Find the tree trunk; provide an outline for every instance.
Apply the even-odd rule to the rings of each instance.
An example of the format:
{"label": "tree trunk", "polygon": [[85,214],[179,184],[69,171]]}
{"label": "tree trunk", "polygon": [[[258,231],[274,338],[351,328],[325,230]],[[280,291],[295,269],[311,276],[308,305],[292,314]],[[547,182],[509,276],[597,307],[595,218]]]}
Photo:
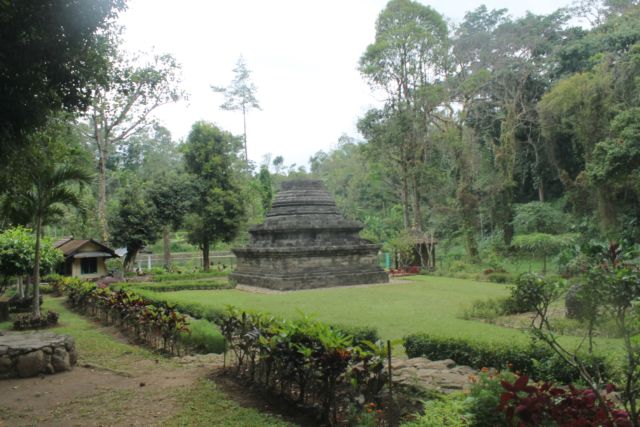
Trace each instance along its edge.
{"label": "tree trunk", "polygon": [[20,299],[24,299],[25,295],[23,281],[23,277],[19,275],[17,278],[17,289]]}
{"label": "tree trunk", "polygon": [[131,249],[127,248],[127,252],[125,256],[125,258],[123,262],[123,268],[125,272],[129,272],[132,271],[132,266],[135,262],[137,255],[138,250]]}
{"label": "tree trunk", "polygon": [[541,202],[545,202],[545,194],[544,185],[541,178],[540,179],[538,186],[538,191],[539,201]]}
{"label": "tree trunk", "polygon": [[242,106],[243,120],[243,137],[245,156],[245,163],[248,167],[248,155],[247,140],[246,119],[246,111],[244,103]]}
{"label": "tree trunk", "polygon": [[98,225],[101,238],[104,243],[108,242],[109,235],[107,230],[106,209],[106,160],[107,154],[106,149],[100,148],[100,144],[99,144],[98,154],[99,152],[98,167]]}
{"label": "tree trunk", "polygon": [[169,226],[165,224],[163,227],[163,248],[164,266],[167,271],[169,271],[171,267],[170,237],[169,230]]}
{"label": "tree trunk", "polygon": [[410,226],[409,212],[408,187],[408,174],[406,165],[402,164],[402,184],[401,193],[403,213],[403,224],[405,230],[409,230]]}
{"label": "tree trunk", "polygon": [[209,272],[210,263],[209,258],[209,242],[207,241],[205,242],[204,242],[202,247],[203,257],[203,269],[205,272]]}
{"label": "tree trunk", "polygon": [[413,210],[414,218],[413,225],[414,229],[418,231],[422,231],[422,219],[421,215],[420,194],[418,179],[415,173],[412,174],[413,190]]}
{"label": "tree trunk", "polygon": [[39,305],[40,293],[39,286],[40,282],[40,278],[41,248],[41,240],[42,218],[38,217],[36,223],[36,236],[35,253],[34,272],[33,295],[33,308],[32,312],[34,317],[40,317],[40,303]]}

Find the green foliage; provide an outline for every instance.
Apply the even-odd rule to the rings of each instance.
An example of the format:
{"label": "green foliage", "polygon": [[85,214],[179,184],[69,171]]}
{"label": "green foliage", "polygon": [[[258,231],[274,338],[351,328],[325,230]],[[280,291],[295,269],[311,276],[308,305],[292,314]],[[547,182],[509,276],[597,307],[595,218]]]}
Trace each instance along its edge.
{"label": "green foliage", "polygon": [[491,321],[501,316],[512,314],[511,309],[511,302],[509,298],[504,297],[502,298],[477,300],[463,310],[462,317],[467,320],[476,319]]}
{"label": "green foliage", "polygon": [[[423,356],[432,360],[453,359],[456,363],[470,366],[476,369],[488,368],[507,369],[525,374],[539,380],[552,380],[564,383],[573,383],[581,378],[578,370],[570,366],[561,358],[544,345],[540,343],[527,345],[508,343],[492,343],[461,339],[440,337],[424,334],[414,334],[404,337],[404,345],[407,356],[411,358]],[[588,368],[594,373],[598,368],[603,378],[613,378],[616,373],[610,363],[603,356],[583,354]]]}
{"label": "green foliage", "polygon": [[123,264],[125,271],[130,271],[139,250],[157,239],[160,233],[160,225],[158,220],[157,211],[154,205],[145,199],[141,191],[135,187],[131,186],[125,190],[119,201],[119,207],[111,219],[111,226],[112,240],[113,244],[123,246],[127,248],[127,253],[124,259]]}
{"label": "green foliage", "polygon": [[68,301],[75,309],[90,313],[99,318],[107,324],[113,324],[118,326],[126,332],[156,348],[160,348],[165,352],[175,353],[182,333],[189,331],[187,316],[164,304],[156,305],[134,292],[127,290],[112,291],[108,288],[100,288],[91,282],[68,282],[65,287],[65,292],[68,296]]}
{"label": "green foliage", "polygon": [[13,330],[26,330],[46,328],[48,327],[55,326],[58,322],[59,315],[55,312],[49,310],[44,317],[36,316],[31,314],[17,315],[13,323]]}
{"label": "green foliage", "polygon": [[[4,277],[10,277],[29,274],[33,272],[35,261],[35,237],[31,230],[21,227],[16,227],[0,232],[0,275]],[[63,257],[61,252],[54,248],[50,239],[44,239],[41,243],[41,273],[45,274],[51,271],[61,262]]]}
{"label": "green foliage", "polygon": [[188,239],[191,243],[196,244],[203,250],[204,269],[209,270],[208,259],[209,247],[216,242],[229,242],[236,237],[245,215],[244,200],[239,184],[239,178],[233,167],[238,147],[238,139],[207,122],[197,122],[193,126],[183,148],[186,169],[193,177],[196,188],[196,202],[192,207],[191,213],[186,219],[186,226],[189,232]]}
{"label": "green foliage", "polygon": [[159,224],[170,226],[174,231],[180,227],[185,216],[193,202],[193,188],[188,179],[184,174],[160,174],[154,177],[146,195],[154,205],[156,218]]}
{"label": "green foliage", "polygon": [[72,0],[64,2],[36,1],[30,2],[3,3],[0,9],[0,36],[3,52],[3,63],[0,81],[0,137],[2,143],[0,150],[0,161],[4,162],[5,147],[28,132],[43,124],[53,112],[62,110],[77,111],[85,109],[91,98],[90,87],[97,82],[106,81],[108,71],[109,29],[119,12],[125,8],[125,2],[121,0],[101,0],[89,2]]}
{"label": "green foliage", "polygon": [[178,339],[181,344],[191,350],[200,353],[223,353],[226,348],[224,339],[217,328],[212,322],[202,319],[189,319],[189,331],[185,331],[181,333]]}
{"label": "green foliage", "polygon": [[482,425],[480,424],[472,424],[472,419],[464,394],[453,393],[444,395],[441,398],[429,400],[424,404],[424,415],[421,415],[417,420],[407,423],[402,424],[403,427],[468,427],[472,425]]}
{"label": "green foliage", "polygon": [[[336,329],[305,316],[293,321],[282,320],[263,313],[245,313],[234,307],[229,307],[222,317],[216,322],[234,355],[236,374],[269,389],[279,389],[284,397],[302,404],[319,405],[323,419],[333,424],[337,423],[338,408],[349,401],[349,396],[363,396],[364,402],[356,400],[350,403],[362,407],[363,403],[379,401],[382,389],[387,380],[384,365],[387,355],[385,343],[364,341],[355,346],[353,338]],[[294,388],[300,392],[290,392]]]}
{"label": "green foliage", "polygon": [[150,283],[144,282],[138,283],[120,284],[120,286],[130,289],[141,289],[156,292],[173,292],[187,290],[204,290],[229,289],[234,286],[226,280],[212,279],[204,280],[200,279],[198,280],[164,281],[157,283]]}
{"label": "green foliage", "polygon": [[514,381],[516,376],[507,370],[502,372],[492,372],[485,370],[487,372],[482,372],[473,380],[468,397],[465,402],[471,417],[471,425],[478,426],[509,426],[504,414],[497,410],[501,402],[501,396],[505,390],[500,382],[505,381]]}
{"label": "green foliage", "polygon": [[515,206],[514,227],[516,232],[521,234],[542,233],[556,235],[566,232],[569,227],[570,221],[566,214],[550,203],[540,202],[532,202]]}
{"label": "green foliage", "polygon": [[510,299],[513,307],[517,307],[518,312],[526,312],[533,311],[542,306],[547,306],[557,299],[565,290],[567,282],[550,280],[541,275],[533,273],[523,273],[517,280],[515,285],[511,289]]}

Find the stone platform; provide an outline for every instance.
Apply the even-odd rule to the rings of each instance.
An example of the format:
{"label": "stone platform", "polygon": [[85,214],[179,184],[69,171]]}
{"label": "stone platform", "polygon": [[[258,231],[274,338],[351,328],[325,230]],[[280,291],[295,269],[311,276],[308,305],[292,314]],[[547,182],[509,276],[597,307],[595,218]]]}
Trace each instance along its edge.
{"label": "stone platform", "polygon": [[377,257],[380,246],[358,236],[363,227],[361,223],[343,218],[330,195],[320,180],[296,180],[283,183],[263,224],[255,226],[250,230],[251,238],[249,245],[244,248],[232,249],[237,259],[237,267],[230,277],[236,284],[280,290],[295,290],[360,284],[385,283],[389,281],[387,273],[379,266]]}
{"label": "stone platform", "polygon": [[50,374],[70,370],[77,362],[77,356],[74,339],[70,336],[64,335],[59,335],[49,332],[6,332],[0,336],[0,379],[20,377],[32,377],[41,374]]}

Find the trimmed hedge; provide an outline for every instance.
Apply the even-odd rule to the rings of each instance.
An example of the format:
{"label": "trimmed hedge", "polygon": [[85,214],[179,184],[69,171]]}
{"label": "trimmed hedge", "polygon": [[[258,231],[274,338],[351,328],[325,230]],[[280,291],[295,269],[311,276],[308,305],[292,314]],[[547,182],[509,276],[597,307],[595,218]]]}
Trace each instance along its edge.
{"label": "trimmed hedge", "polygon": [[208,272],[204,272],[182,273],[173,273],[153,274],[153,282],[160,282],[171,281],[186,280],[201,279],[217,277],[223,277],[228,276],[229,272],[227,271],[212,271]]}
{"label": "trimmed hedge", "polygon": [[226,281],[222,281],[219,279],[212,279],[210,280],[192,280],[174,281],[150,282],[117,283],[117,287],[128,288],[134,290],[145,290],[157,292],[173,292],[185,290],[209,290],[230,289],[234,287],[234,286]]}
{"label": "trimmed hedge", "polygon": [[[162,296],[149,290],[148,288],[136,287],[135,290],[141,296],[159,306],[167,306],[172,307],[185,314],[198,319],[205,319],[212,322],[218,322],[224,317],[225,309],[219,309],[197,303],[189,302],[168,302],[162,298]],[[365,326],[358,326],[339,324],[328,324],[331,328],[344,334],[352,336],[356,343],[360,343],[364,341],[377,342],[380,338],[379,332],[375,327]]]}
{"label": "trimmed hedge", "polygon": [[[548,348],[542,345],[537,346],[508,343],[500,343],[478,342],[463,339],[438,337],[426,334],[413,334],[404,338],[404,345],[407,356],[410,358],[423,356],[433,360],[452,359],[458,364],[471,366],[476,369],[487,367],[502,369],[506,368],[527,375],[536,380],[553,381],[565,383],[573,383],[580,379],[578,372]],[[609,362],[603,357],[598,355],[584,355],[584,359],[593,370],[598,369],[604,381],[611,380],[614,375],[613,368]]]}

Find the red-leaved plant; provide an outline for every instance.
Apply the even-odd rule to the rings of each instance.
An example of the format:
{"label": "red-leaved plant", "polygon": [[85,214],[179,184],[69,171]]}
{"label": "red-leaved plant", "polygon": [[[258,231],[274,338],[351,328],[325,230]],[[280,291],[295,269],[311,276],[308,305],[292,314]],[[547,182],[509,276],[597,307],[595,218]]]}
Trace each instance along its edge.
{"label": "red-leaved plant", "polygon": [[614,391],[614,385],[607,385],[603,398],[599,399],[591,389],[579,389],[569,384],[567,389],[559,388],[548,382],[536,385],[529,385],[529,377],[522,375],[513,383],[506,381],[501,381],[502,387],[506,390],[501,396],[500,411],[504,412],[511,424],[515,424],[519,427],[530,426],[547,425],[552,422],[562,427],[589,427],[593,426],[618,427],[631,427],[632,424],[626,411],[617,408],[608,395]]}

